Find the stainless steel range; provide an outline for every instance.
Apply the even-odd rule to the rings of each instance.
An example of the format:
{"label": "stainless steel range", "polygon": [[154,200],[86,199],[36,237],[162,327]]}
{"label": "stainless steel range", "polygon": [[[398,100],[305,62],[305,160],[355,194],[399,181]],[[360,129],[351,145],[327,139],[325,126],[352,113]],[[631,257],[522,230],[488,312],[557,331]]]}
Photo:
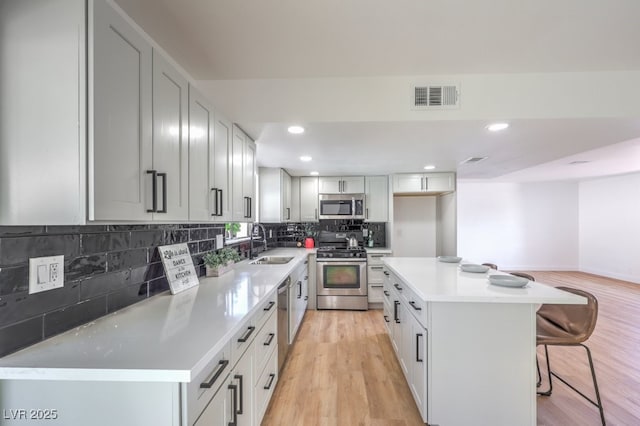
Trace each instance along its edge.
{"label": "stainless steel range", "polygon": [[[319,237],[319,247],[317,251],[317,309],[368,310],[367,277],[367,256],[366,251],[361,245],[353,246],[353,236],[361,243],[362,239],[361,231],[358,238],[357,233],[332,233],[324,231]],[[332,243],[340,245],[326,245]],[[351,239],[350,244],[346,243]]]}

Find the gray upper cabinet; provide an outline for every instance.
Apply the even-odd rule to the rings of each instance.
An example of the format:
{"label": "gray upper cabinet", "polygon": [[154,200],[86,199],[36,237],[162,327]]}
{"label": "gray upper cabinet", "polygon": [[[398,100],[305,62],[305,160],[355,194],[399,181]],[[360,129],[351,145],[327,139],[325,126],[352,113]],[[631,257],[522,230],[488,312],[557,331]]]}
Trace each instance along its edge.
{"label": "gray upper cabinet", "polygon": [[389,203],[388,180],[388,176],[365,176],[365,202],[366,206],[365,213],[365,221],[370,222],[387,222],[389,217]]}
{"label": "gray upper cabinet", "polygon": [[97,0],[94,4],[93,27],[94,40],[90,58],[93,62],[90,84],[89,135],[89,220],[149,220],[153,218],[151,194],[154,176],[146,172],[153,169],[152,141],[152,48],[148,42],[105,2]]}
{"label": "gray upper cabinet", "polygon": [[232,134],[232,124],[219,114],[216,113],[214,138],[215,144],[213,155],[213,188],[217,192],[218,196],[214,204],[217,213],[214,217],[214,221],[227,222],[231,220],[231,211],[232,205],[231,198],[230,173]]}
{"label": "gray upper cabinet", "polygon": [[119,15],[106,1],[95,1],[93,23],[94,42],[92,54],[93,64],[93,92],[90,98],[93,109],[89,114],[92,130],[89,141],[89,220],[151,220],[172,221],[188,219],[188,87],[187,80],[157,52],[154,52],[143,36]]}
{"label": "gray upper cabinet", "polygon": [[451,172],[446,172],[442,173],[430,173],[408,174],[397,174],[393,176],[393,194],[429,193],[436,194],[455,191],[455,174]]}
{"label": "gray upper cabinet", "polygon": [[21,0],[0,2],[0,225],[67,225],[84,223],[86,214],[85,160],[86,146],[86,112],[85,2],[81,0],[50,0],[46,2]]}
{"label": "gray upper cabinet", "polygon": [[189,221],[204,221],[227,222],[231,220],[231,200],[229,183],[232,124],[220,115],[215,113],[212,105],[191,85],[189,91]]}
{"label": "gray upper cabinet", "polygon": [[259,186],[260,210],[259,218],[261,222],[289,222],[293,221],[292,216],[291,194],[292,194],[292,177],[282,169],[276,168],[260,168],[259,172],[260,188]]}
{"label": "gray upper cabinet", "polygon": [[300,177],[300,221],[305,222],[316,222],[319,220],[318,213],[318,209],[319,181],[318,177]]}
{"label": "gray upper cabinet", "polygon": [[234,125],[232,131],[232,152],[231,156],[232,178],[232,213],[233,221],[246,222],[250,222],[254,220],[255,216],[255,178],[256,174],[255,143],[238,127]]}
{"label": "gray upper cabinet", "polygon": [[154,220],[188,220],[188,85],[187,80],[157,52],[153,52],[153,170],[157,172],[156,179],[155,194],[152,187],[151,194],[156,197]]}
{"label": "gray upper cabinet", "polygon": [[364,178],[363,176],[349,176],[345,177],[319,177],[319,193],[324,194],[358,193],[364,193],[365,189]]}

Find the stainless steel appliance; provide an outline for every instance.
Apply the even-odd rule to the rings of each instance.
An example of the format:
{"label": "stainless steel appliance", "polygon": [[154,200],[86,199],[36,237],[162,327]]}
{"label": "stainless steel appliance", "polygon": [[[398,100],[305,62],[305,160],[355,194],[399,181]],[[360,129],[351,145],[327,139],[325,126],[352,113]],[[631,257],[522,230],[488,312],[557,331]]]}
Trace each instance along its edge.
{"label": "stainless steel appliance", "polygon": [[277,314],[278,355],[278,371],[281,371],[289,350],[289,313],[290,315],[289,304],[290,286],[291,280],[289,276],[278,286],[277,307],[278,307]]}
{"label": "stainless steel appliance", "polygon": [[[347,240],[352,241],[345,233],[332,233],[324,231],[319,235],[319,247],[316,254],[317,270],[317,309],[368,310],[367,271],[367,257],[366,250],[360,245],[354,247],[350,244],[347,245]],[[362,242],[362,233],[358,232],[359,241]],[[355,233],[352,238],[358,239]],[[335,243],[341,245],[325,245]]]}
{"label": "stainless steel appliance", "polygon": [[365,194],[319,194],[319,219],[365,219]]}

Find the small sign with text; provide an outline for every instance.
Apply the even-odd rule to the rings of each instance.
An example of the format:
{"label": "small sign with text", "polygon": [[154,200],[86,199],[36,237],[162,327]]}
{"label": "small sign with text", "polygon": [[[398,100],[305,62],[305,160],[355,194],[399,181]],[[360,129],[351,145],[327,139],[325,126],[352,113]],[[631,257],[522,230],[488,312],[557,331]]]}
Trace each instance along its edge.
{"label": "small sign with text", "polygon": [[187,289],[198,285],[199,281],[192,260],[189,249],[186,243],[158,247],[160,253],[166,276],[168,280],[172,294],[176,294]]}

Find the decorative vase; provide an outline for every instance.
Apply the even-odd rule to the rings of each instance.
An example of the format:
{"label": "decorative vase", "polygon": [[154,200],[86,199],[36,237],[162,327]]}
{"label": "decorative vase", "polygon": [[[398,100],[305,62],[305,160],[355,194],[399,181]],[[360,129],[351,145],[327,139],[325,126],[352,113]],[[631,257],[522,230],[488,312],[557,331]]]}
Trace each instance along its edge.
{"label": "decorative vase", "polygon": [[314,248],[314,239],[311,237],[306,237],[304,241],[304,247],[307,248]]}

